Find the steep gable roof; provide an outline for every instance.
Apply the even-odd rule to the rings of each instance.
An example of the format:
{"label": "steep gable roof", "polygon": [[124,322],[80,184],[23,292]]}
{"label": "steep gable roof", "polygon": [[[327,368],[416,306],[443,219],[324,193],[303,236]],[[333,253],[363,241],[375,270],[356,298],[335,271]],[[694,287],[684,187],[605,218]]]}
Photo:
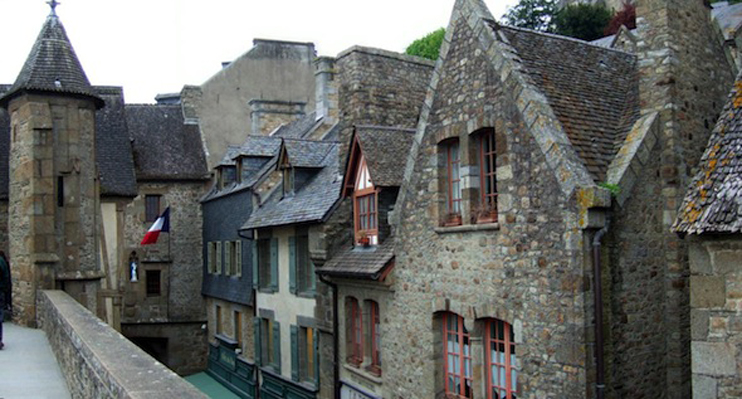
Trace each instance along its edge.
{"label": "steep gable roof", "polygon": [[282,146],[281,156],[286,156],[292,167],[309,168],[321,168],[325,166],[327,156],[332,149],[336,147],[337,143],[333,142],[329,142],[295,139],[284,139]]}
{"label": "steep gable roof", "polygon": [[202,180],[208,177],[206,161],[198,125],[185,123],[182,110],[180,105],[129,105],[125,106],[126,120],[132,141],[137,180]]}
{"label": "steep gable roof", "polygon": [[499,29],[519,55],[526,72],[533,82],[547,98],[555,114],[561,123],[571,143],[596,182],[605,182],[608,167],[632,126],[639,118],[637,58],[633,55],[592,45],[584,41],[517,28],[493,25],[493,29]]}
{"label": "steep gable roof", "polygon": [[280,137],[270,136],[257,136],[249,135],[243,144],[240,148],[239,152],[234,158],[241,156],[248,156],[271,157],[276,156],[281,146],[282,140]]}
{"label": "steep gable roof", "polygon": [[726,105],[713,131],[700,163],[700,170],[689,187],[673,228],[674,232],[692,234],[717,233],[742,233],[742,75],[738,75]]}
{"label": "steep gable roof", "polygon": [[358,165],[359,156],[358,152],[363,153],[373,185],[381,187],[397,187],[401,185],[404,177],[405,162],[414,138],[415,130],[399,128],[374,126],[355,126],[351,141],[351,149],[348,153],[344,186],[352,189]]}
{"label": "steep gable roof", "polygon": [[86,97],[93,100],[98,108],[103,107],[103,102],[97,95],[90,83],[78,59],[61,22],[53,12],[48,16],[24,65],[14,84],[0,100],[0,106],[7,107],[9,101],[24,92],[38,92]]}
{"label": "steep gable roof", "polygon": [[99,87],[94,88],[106,106],[96,112],[96,159],[100,175],[101,195],[106,196],[116,196],[133,197],[137,195],[137,190],[131,142],[126,121],[123,91],[122,87]]}

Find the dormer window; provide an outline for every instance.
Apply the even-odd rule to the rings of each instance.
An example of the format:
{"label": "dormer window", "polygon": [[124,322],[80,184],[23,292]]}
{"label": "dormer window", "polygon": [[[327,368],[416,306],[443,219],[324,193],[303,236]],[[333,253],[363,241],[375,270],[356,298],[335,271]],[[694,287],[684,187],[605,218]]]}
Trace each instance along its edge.
{"label": "dormer window", "polygon": [[221,166],[219,169],[219,189],[222,189],[232,184],[236,181],[236,166]]}
{"label": "dormer window", "polygon": [[363,245],[374,245],[378,244],[378,198],[376,189],[371,181],[365,158],[361,155],[360,165],[353,194],[355,231],[355,241]]}
{"label": "dormer window", "polygon": [[288,167],[283,168],[283,196],[285,197],[293,195],[295,190],[294,168]]}

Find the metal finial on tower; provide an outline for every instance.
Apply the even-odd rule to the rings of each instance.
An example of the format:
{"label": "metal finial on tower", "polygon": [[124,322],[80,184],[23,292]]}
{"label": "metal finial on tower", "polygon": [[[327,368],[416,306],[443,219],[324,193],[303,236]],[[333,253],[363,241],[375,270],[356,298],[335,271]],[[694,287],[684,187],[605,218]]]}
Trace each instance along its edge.
{"label": "metal finial on tower", "polygon": [[46,2],[51,8],[51,13],[49,14],[56,16],[56,7],[61,3],[55,0],[51,0]]}

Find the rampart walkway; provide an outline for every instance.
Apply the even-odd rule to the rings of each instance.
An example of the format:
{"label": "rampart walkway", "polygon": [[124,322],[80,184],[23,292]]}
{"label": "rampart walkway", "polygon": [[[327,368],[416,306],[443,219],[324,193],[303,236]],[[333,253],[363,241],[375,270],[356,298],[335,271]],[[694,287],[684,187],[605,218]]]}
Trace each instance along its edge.
{"label": "rampart walkway", "polygon": [[71,398],[59,366],[49,344],[45,333],[41,330],[20,327],[12,323],[4,323],[4,341],[6,345],[4,349],[0,351],[0,399],[60,399]]}

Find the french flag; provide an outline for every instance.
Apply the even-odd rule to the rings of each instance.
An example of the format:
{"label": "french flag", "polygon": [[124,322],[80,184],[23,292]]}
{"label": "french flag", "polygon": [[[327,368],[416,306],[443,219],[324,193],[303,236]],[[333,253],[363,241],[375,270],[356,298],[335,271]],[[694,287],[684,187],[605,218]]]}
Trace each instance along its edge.
{"label": "french flag", "polygon": [[157,219],[147,232],[144,237],[140,244],[141,245],[155,244],[156,243],[161,232],[169,232],[169,214],[170,210],[168,206],[163,213]]}

